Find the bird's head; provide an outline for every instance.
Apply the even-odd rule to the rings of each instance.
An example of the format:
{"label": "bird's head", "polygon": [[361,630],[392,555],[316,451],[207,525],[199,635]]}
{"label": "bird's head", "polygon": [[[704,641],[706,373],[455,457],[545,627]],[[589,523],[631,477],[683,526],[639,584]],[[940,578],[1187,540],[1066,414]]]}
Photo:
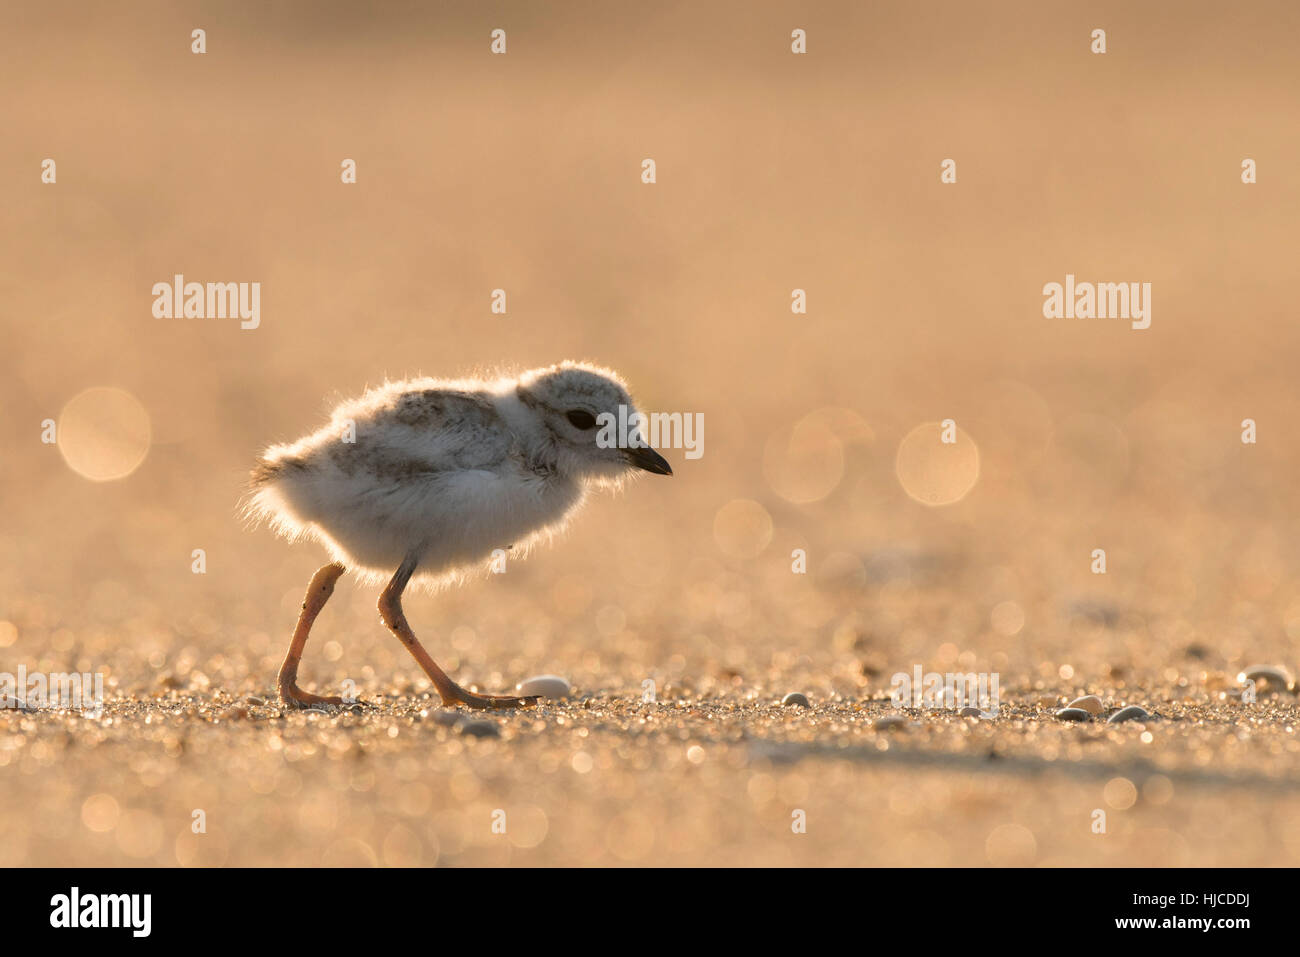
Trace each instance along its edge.
{"label": "bird's head", "polygon": [[519,380],[517,395],[539,418],[553,444],[560,472],[592,481],[616,483],[632,471],[639,470],[670,476],[672,471],[667,461],[647,443],[644,437],[644,424],[622,380],[612,371],[583,363],[565,362],[558,365],[525,373]]}

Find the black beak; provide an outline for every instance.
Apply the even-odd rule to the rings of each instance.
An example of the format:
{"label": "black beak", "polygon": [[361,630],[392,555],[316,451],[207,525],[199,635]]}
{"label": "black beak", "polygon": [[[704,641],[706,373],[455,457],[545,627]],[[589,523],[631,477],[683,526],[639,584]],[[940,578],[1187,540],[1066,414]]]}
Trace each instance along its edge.
{"label": "black beak", "polygon": [[627,449],[626,454],[628,461],[637,468],[655,474],[672,476],[673,472],[668,462],[655,450],[648,446],[635,446]]}

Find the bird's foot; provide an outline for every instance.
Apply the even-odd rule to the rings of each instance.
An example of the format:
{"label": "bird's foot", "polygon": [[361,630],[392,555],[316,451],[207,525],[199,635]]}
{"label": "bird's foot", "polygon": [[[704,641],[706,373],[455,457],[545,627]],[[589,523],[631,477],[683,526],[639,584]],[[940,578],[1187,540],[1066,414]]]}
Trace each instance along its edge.
{"label": "bird's foot", "polygon": [[292,709],[305,709],[323,705],[336,707],[354,703],[345,701],[341,696],[323,696],[301,690],[295,685],[286,687],[282,686],[279,690],[280,701],[284,707]]}
{"label": "bird's foot", "polygon": [[441,693],[443,705],[449,707],[461,704],[471,708],[483,710],[499,710],[535,707],[540,696],[520,696],[480,695],[454,685],[453,688]]}

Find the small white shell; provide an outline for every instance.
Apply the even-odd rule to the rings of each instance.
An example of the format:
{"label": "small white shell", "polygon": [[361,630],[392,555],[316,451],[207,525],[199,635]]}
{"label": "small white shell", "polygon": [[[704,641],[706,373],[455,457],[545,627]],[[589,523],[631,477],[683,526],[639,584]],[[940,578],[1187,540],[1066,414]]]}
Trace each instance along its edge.
{"label": "small white shell", "polygon": [[1092,714],[1081,708],[1067,707],[1056,712],[1055,717],[1060,720],[1067,721],[1088,721],[1092,720]]}
{"label": "small white shell", "polygon": [[571,692],[571,687],[567,679],[554,675],[541,675],[531,677],[519,683],[516,687],[516,692],[523,696],[539,696],[555,699],[567,697]]}
{"label": "small white shell", "polygon": [[1239,683],[1244,684],[1248,681],[1253,681],[1258,685],[1262,682],[1267,686],[1261,690],[1282,690],[1295,691],[1295,680],[1285,667],[1280,666],[1257,664],[1247,668],[1238,674],[1237,679]]}
{"label": "small white shell", "polygon": [[1117,712],[1109,718],[1107,723],[1120,723],[1131,720],[1145,720],[1152,716],[1139,706],[1134,705],[1130,705]]}
{"label": "small white shell", "polygon": [[1084,710],[1095,716],[1101,713],[1104,709],[1103,703],[1099,697],[1095,695],[1087,695],[1078,698],[1068,704],[1067,708],[1076,708]]}

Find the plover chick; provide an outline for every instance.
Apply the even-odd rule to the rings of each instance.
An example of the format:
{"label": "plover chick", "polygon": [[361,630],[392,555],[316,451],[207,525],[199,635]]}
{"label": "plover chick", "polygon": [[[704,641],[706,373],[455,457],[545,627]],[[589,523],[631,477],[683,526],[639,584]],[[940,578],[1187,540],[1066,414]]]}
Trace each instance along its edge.
{"label": "plover chick", "polygon": [[623,381],[612,371],[585,364],[566,362],[511,378],[451,380],[422,378],[390,383],[337,406],[328,425],[294,442],[268,448],[252,472],[248,513],[291,539],[311,538],[325,546],[334,560],[313,575],[277,684],[284,705],[342,704],[342,699],[307,693],[297,686],[297,668],[312,625],[348,564],[370,581],[389,579],[377,602],[382,622],[400,639],[431,680],[445,705],[462,704],[476,708],[507,708],[535,704],[536,698],[476,694],[463,688],[440,669],[409,628],[400,600],[411,579],[437,587],[456,581],[476,567],[486,569],[494,550],[512,548],[513,557],[562,528],[592,486],[615,486],[638,469],[671,476],[669,464],[636,433],[613,445],[597,417],[609,412],[616,422],[630,420],[635,410]]}

